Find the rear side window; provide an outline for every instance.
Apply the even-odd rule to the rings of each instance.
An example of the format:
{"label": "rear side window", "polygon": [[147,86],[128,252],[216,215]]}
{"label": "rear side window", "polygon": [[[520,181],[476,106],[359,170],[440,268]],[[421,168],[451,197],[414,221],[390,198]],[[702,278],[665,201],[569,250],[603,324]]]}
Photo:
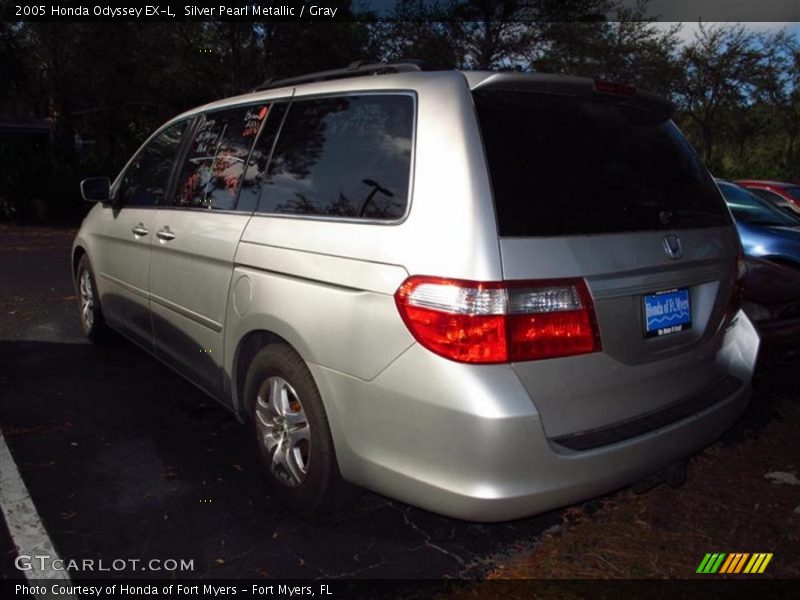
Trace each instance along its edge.
{"label": "rear side window", "polygon": [[259,205],[259,212],[352,218],[395,220],[403,216],[407,207],[411,159],[413,122],[413,98],[407,95],[362,95],[293,101],[275,146]]}
{"label": "rear side window", "polygon": [[775,203],[781,203],[785,204],[789,202],[776,193],[769,190],[759,188],[755,188],[745,187],[748,191],[758,196],[767,201]]}
{"label": "rear side window", "polygon": [[172,204],[177,207],[186,207],[231,210],[236,209],[238,195],[247,160],[253,143],[270,111],[270,104],[261,104],[208,113],[201,116],[178,177]]}
{"label": "rear side window", "polygon": [[758,226],[798,226],[797,219],[775,208],[768,202],[758,197],[749,191],[739,186],[725,182],[719,182],[719,187],[722,192],[730,210],[736,220],[748,224]]}
{"label": "rear side window", "polygon": [[241,183],[237,207],[238,211],[252,212],[257,206],[266,173],[269,160],[277,133],[282,123],[288,104],[284,102],[273,104],[270,108],[268,116],[261,133],[250,155],[246,169]]}
{"label": "rear side window", "polygon": [[640,109],[627,108],[615,102],[527,92],[479,91],[474,96],[491,178],[500,236],[556,236],[706,227],[731,224],[730,217],[711,177],[675,125]]}
{"label": "rear side window", "polygon": [[800,201],[800,186],[789,186],[783,189],[789,196],[796,200]]}
{"label": "rear side window", "polygon": [[769,190],[757,188],[745,188],[750,192],[756,195],[774,206],[791,210],[792,203],[778,194]]}
{"label": "rear side window", "polygon": [[125,171],[117,193],[123,206],[139,206],[143,207],[154,206],[163,202],[170,176],[181,141],[183,135],[187,129],[188,121],[181,121],[166,128],[146,144],[138,153]]}

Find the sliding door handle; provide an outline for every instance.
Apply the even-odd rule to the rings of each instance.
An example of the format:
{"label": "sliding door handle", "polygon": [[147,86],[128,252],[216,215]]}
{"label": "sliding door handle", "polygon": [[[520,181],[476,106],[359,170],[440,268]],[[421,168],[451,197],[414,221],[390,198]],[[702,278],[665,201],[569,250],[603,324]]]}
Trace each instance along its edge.
{"label": "sliding door handle", "polygon": [[162,240],[166,241],[170,241],[176,238],[174,233],[170,230],[168,226],[164,226],[164,227],[156,233],[157,237]]}

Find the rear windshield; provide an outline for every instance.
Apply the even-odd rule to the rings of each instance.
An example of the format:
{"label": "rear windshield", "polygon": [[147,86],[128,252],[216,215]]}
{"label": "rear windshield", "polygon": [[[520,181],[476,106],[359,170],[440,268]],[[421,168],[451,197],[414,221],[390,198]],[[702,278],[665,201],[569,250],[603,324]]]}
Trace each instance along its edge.
{"label": "rear windshield", "polygon": [[477,91],[474,95],[491,177],[500,236],[553,236],[710,227],[731,224],[730,216],[709,174],[674,124],[655,114],[607,101],[527,92],[491,90]]}

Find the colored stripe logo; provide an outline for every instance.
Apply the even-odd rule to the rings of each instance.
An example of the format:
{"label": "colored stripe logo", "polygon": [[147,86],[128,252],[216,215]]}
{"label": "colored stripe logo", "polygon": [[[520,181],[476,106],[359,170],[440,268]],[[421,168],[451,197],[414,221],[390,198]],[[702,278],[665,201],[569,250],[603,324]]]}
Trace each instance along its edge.
{"label": "colored stripe logo", "polygon": [[706,553],[696,571],[699,574],[759,574],[763,573],[773,556],[774,553]]}

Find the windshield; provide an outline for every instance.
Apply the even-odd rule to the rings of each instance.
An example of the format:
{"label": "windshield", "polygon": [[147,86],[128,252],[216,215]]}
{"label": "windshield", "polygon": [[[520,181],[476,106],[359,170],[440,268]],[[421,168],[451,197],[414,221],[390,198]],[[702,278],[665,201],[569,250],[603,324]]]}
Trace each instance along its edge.
{"label": "windshield", "polygon": [[500,236],[554,236],[693,228],[731,225],[730,216],[711,177],[675,125],[656,113],[623,105],[612,100],[518,91],[478,89],[474,96],[490,174]]}
{"label": "windshield", "polygon": [[719,182],[720,189],[735,219],[749,225],[764,226],[800,226],[800,221],[774,208],[765,201],[741,187],[729,183]]}

